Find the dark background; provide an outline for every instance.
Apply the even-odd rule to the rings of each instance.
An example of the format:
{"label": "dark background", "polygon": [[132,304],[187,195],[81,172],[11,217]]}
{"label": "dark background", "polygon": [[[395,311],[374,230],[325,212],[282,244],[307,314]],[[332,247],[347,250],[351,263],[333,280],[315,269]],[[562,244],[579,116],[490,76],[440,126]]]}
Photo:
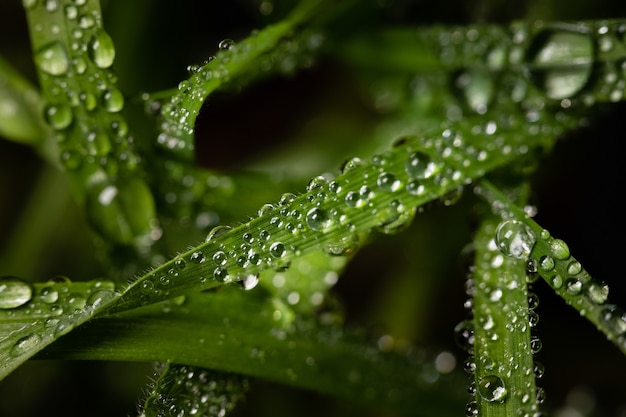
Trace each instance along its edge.
{"label": "dark background", "polygon": [[[626,104],[620,102],[593,120],[590,126],[563,137],[533,176],[532,201],[538,210],[536,221],[569,244],[571,251],[593,277],[606,281],[610,287],[610,300],[626,307],[626,284],[624,280],[624,230],[621,181],[623,126]],[[465,272],[461,261],[454,263],[471,237],[473,196],[468,192],[454,207],[435,207],[418,216],[409,230],[397,236],[380,236],[360,251],[334,290],[344,303],[348,324],[370,326],[373,335],[388,323],[377,314],[399,277],[392,265],[416,262],[438,269],[442,282],[431,284],[428,295],[434,300],[426,319],[418,320],[420,343],[454,352],[461,363],[466,356],[454,343],[452,328],[467,315],[463,308]],[[285,2],[275,2],[273,14],[263,17],[256,1],[209,2],[191,1],[172,2],[143,0],[129,3],[111,0],[102,2],[105,26],[117,44],[116,70],[122,86],[129,95],[170,88],[187,76],[186,66],[204,60],[223,38],[240,39],[290,8]],[[288,79],[269,79],[232,99],[217,100],[214,106],[204,111],[199,121],[235,140],[222,140],[218,150],[208,137],[198,136],[199,163],[219,170],[239,169],[258,152],[285,144],[317,106],[332,100],[334,88],[344,85],[347,105],[360,102],[333,63],[322,61],[314,68]],[[626,359],[608,340],[539,281],[532,288],[540,297],[538,334],[544,344],[536,359],[546,366],[545,376],[537,383],[546,389],[546,414],[551,415],[568,404],[593,401],[589,415],[626,417]],[[136,402],[146,384],[149,364],[53,362],[29,362],[0,384],[0,416],[36,416],[45,411],[57,411],[66,416],[133,416]],[[514,19],[531,18],[566,20],[626,17],[626,3],[614,1],[488,1],[466,2],[454,1],[397,1],[363,2],[365,19],[392,25],[441,23],[460,24],[479,22],[507,23]],[[28,147],[0,139],[0,255],[5,248],[45,163]],[[366,415],[384,415],[310,393],[261,381],[257,383],[238,415]],[[99,275],[82,222],[75,220],[76,208],[69,204],[66,219],[59,219],[59,241],[50,242],[50,256],[36,261],[42,265],[30,280],[44,280],[61,273],[73,277],[93,277]],[[0,52],[36,84],[24,14],[19,1],[9,1],[0,6]],[[272,122],[257,110],[270,108],[284,116]],[[134,68],[137,51],[141,51],[142,69]],[[296,107],[297,97],[308,97]],[[424,297],[415,289],[416,302]],[[237,124],[228,117],[237,113]],[[210,130],[199,124],[198,132]]]}

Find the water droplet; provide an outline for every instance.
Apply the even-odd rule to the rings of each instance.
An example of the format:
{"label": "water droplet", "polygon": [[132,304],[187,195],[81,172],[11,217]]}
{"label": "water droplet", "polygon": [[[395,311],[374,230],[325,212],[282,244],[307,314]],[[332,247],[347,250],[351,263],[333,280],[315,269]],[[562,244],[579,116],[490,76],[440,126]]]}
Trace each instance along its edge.
{"label": "water droplet", "polygon": [[117,88],[111,87],[104,92],[102,96],[102,100],[104,107],[107,111],[112,113],[121,111],[124,106],[124,97],[121,91]]}
{"label": "water droplet", "polygon": [[47,122],[52,128],[56,130],[60,130],[64,129],[70,125],[73,120],[73,113],[70,107],[65,105],[58,105],[47,105],[44,110],[44,116]]}
{"label": "water droplet", "polygon": [[515,220],[506,220],[500,223],[496,231],[496,243],[498,248],[504,255],[521,259],[527,257],[530,253],[536,242],[536,238],[532,230],[525,223]]}
{"label": "water droplet", "polygon": [[222,282],[226,282],[230,279],[230,275],[227,269],[223,268],[219,267],[221,268],[216,268],[214,271],[214,277],[217,281]]}
{"label": "water droplet", "polygon": [[215,226],[209,233],[206,238],[206,242],[208,242],[226,233],[231,230],[232,230],[232,227],[228,226]]}
{"label": "water droplet", "polygon": [[269,251],[271,256],[275,258],[280,258],[284,256],[286,252],[286,248],[282,242],[274,242],[270,247]]}
{"label": "water droplet", "polygon": [[94,292],[87,298],[86,302],[86,306],[90,307],[91,309],[95,310],[104,306],[110,303],[116,296],[116,292],[106,289],[101,289]]}
{"label": "water droplet", "polygon": [[190,259],[193,263],[200,264],[204,262],[205,262],[205,256],[203,252],[199,251],[194,251],[196,252],[193,252],[190,258]]}
{"label": "water droplet", "polygon": [[575,278],[570,278],[565,281],[566,289],[567,292],[572,295],[577,295],[581,293],[583,287],[583,283],[579,280]]}
{"label": "water droplet", "polygon": [[103,30],[98,30],[89,43],[89,55],[93,62],[100,68],[108,68],[113,64],[115,56],[115,50],[113,41],[109,35]]}
{"label": "water droplet", "polygon": [[573,275],[575,275],[581,272],[582,268],[581,264],[577,261],[574,260],[568,264],[567,269],[568,274]]}
{"label": "water droplet", "polygon": [[423,179],[430,178],[440,170],[440,166],[433,161],[430,156],[422,152],[418,151],[410,154],[405,163],[405,171],[412,179]]}
{"label": "water droplet", "polygon": [[259,275],[257,274],[249,274],[243,279],[239,281],[238,281],[244,290],[250,290],[256,287],[259,282]]}
{"label": "water droplet", "polygon": [[587,34],[571,31],[549,29],[541,32],[535,37],[529,49],[530,53],[529,60],[531,77],[538,87],[544,91],[548,97],[555,99],[562,99],[571,97],[583,89],[592,74],[594,50],[593,40]]}
{"label": "water droplet", "polygon": [[402,183],[391,173],[387,172],[383,172],[378,176],[377,180],[377,184],[380,189],[384,191],[389,191],[394,192],[400,189]]}
{"label": "water droplet", "polygon": [[221,50],[231,50],[235,45],[235,41],[231,39],[223,39],[223,40],[219,42],[218,47]]}
{"label": "water droplet", "polygon": [[18,357],[23,355],[35,349],[37,345],[42,341],[41,336],[37,334],[30,334],[32,335],[27,335],[19,339],[13,346],[10,351],[10,356],[14,357]]}
{"label": "water droplet", "polygon": [[226,254],[222,251],[218,251],[213,255],[213,259],[214,263],[218,266],[224,266],[227,262],[227,258]]}
{"label": "water droplet", "polygon": [[471,110],[479,114],[485,114],[495,94],[495,89],[493,76],[484,70],[464,70],[456,78],[454,85],[457,90],[457,94],[460,98],[462,103]]}
{"label": "water droplet", "polygon": [[592,282],[587,289],[587,295],[593,302],[597,304],[601,304],[605,303],[608,299],[609,289],[608,285],[602,282]]}
{"label": "water droplet", "polygon": [[320,208],[316,207],[308,211],[306,215],[306,222],[311,229],[315,231],[323,231],[327,229],[330,225],[331,221],[326,211]]}
{"label": "water droplet", "polygon": [[33,288],[32,284],[17,277],[13,276],[0,277],[0,309],[11,309],[19,307],[27,303],[32,299],[33,293]]}
{"label": "water droplet", "polygon": [[472,320],[465,320],[456,325],[454,330],[455,338],[457,345],[469,353],[473,352],[474,342],[474,325]]}
{"label": "water droplet", "polygon": [[489,402],[502,402],[505,400],[507,393],[506,387],[504,381],[499,377],[495,375],[488,375],[481,378],[480,379],[477,384],[477,390],[480,396],[485,400]]}
{"label": "water droplet", "polygon": [[42,71],[48,74],[56,76],[63,75],[68,71],[70,63],[65,47],[59,42],[55,41],[42,47],[35,52],[34,59],[37,64]]}
{"label": "water droplet", "polygon": [[44,287],[41,291],[39,296],[42,301],[50,304],[54,303],[58,300],[59,296],[59,292],[53,287]]}
{"label": "water droplet", "polygon": [[475,417],[479,415],[479,409],[478,405],[476,401],[471,401],[466,404],[466,410],[465,408],[466,416],[469,417]]}
{"label": "water droplet", "polygon": [[341,172],[344,174],[358,168],[359,167],[363,165],[363,161],[359,158],[354,157],[344,162],[341,168]]}
{"label": "water droplet", "polygon": [[555,268],[555,263],[552,257],[543,255],[539,260],[539,265],[543,271],[550,271]]}

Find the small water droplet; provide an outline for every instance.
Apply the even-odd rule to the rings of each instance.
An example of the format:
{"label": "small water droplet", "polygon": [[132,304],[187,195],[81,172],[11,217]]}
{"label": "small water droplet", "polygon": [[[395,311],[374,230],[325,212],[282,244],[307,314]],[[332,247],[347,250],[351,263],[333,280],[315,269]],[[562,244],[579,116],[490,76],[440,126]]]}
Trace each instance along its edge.
{"label": "small water droplet", "polygon": [[457,345],[469,353],[473,352],[474,342],[474,325],[472,320],[465,320],[456,325],[454,330],[455,338]]}
{"label": "small water droplet", "polygon": [[269,251],[271,256],[275,258],[280,258],[284,256],[286,252],[286,248],[282,242],[274,242],[270,247]]}
{"label": "small water droplet", "polygon": [[377,180],[377,184],[380,189],[384,191],[389,191],[394,192],[400,189],[402,183],[391,173],[387,172],[383,172],[378,176]]}
{"label": "small water droplet", "polygon": [[244,290],[250,290],[256,287],[259,282],[259,275],[257,274],[250,274],[243,278],[242,280],[238,281]]}
{"label": "small water droplet", "polygon": [[485,400],[489,402],[502,402],[505,400],[507,393],[506,387],[504,381],[499,377],[495,375],[488,375],[481,378],[478,382],[477,386],[477,390],[480,396]]}
{"label": "small water droplet", "polygon": [[227,258],[226,254],[222,251],[218,251],[213,255],[213,259],[214,263],[218,266],[224,266],[227,262]]}
{"label": "small water droplet", "polygon": [[33,293],[33,287],[31,283],[14,276],[5,276],[0,278],[0,309],[11,309],[19,307],[27,303],[32,299]]}
{"label": "small water droplet", "polygon": [[221,282],[225,282],[229,281],[230,277],[230,275],[227,269],[219,267],[214,270],[214,277],[217,281]]}
{"label": "small water droplet", "polygon": [[73,120],[73,113],[70,107],[65,105],[59,105],[55,104],[53,105],[47,105],[44,110],[44,116],[47,122],[52,128],[56,130],[60,130],[64,129],[70,125]]}
{"label": "small water droplet", "polygon": [[124,97],[121,91],[117,88],[111,87],[104,92],[102,96],[102,102],[104,107],[107,111],[112,113],[121,111],[124,106]]}
{"label": "small water droplet", "polygon": [[363,165],[363,161],[359,158],[354,157],[344,162],[341,168],[341,172],[344,174],[358,168],[359,167]]}
{"label": "small water droplet", "polygon": [[50,304],[54,303],[58,300],[59,296],[59,292],[53,287],[44,287],[41,291],[39,296],[42,301]]}
{"label": "small water droplet", "polygon": [[591,282],[587,289],[587,295],[593,302],[597,304],[601,304],[605,303],[608,299],[609,289],[608,285],[602,282]]}
{"label": "small water droplet", "polygon": [[410,154],[405,163],[405,171],[412,179],[423,179],[430,178],[440,170],[440,166],[434,162],[430,156],[422,152],[418,151]]}
{"label": "small water droplet", "polygon": [[208,242],[226,233],[231,230],[233,229],[231,228],[233,227],[221,225],[223,226],[217,226],[212,229],[209,233],[206,238],[206,242]]}
{"label": "small water droplet", "polygon": [[42,47],[35,52],[34,59],[40,69],[44,72],[51,75],[57,76],[65,74],[69,70],[70,62],[65,47],[59,42],[55,41]]}
{"label": "small water droplet", "polygon": [[10,356],[14,357],[18,357],[23,355],[35,349],[37,345],[42,341],[41,336],[37,334],[31,334],[23,337],[18,340],[13,346],[10,351]]}
{"label": "small water droplet", "polygon": [[515,220],[506,220],[500,223],[496,231],[496,243],[498,248],[504,255],[521,259],[527,257],[530,253],[536,242],[536,238],[532,230],[525,223]]}
{"label": "small water droplet", "polygon": [[552,257],[544,255],[539,260],[539,265],[543,271],[550,271],[554,269],[555,265],[555,263]]}
{"label": "small water droplet", "polygon": [[89,56],[98,68],[108,68],[113,64],[115,56],[115,50],[113,41],[109,35],[103,30],[98,30],[89,43]]}
{"label": "small water droplet", "polygon": [[223,40],[219,42],[218,47],[221,50],[231,50],[235,45],[235,41],[231,39],[223,39]]}
{"label": "small water droplet", "polygon": [[101,289],[94,292],[87,298],[86,302],[86,306],[90,307],[91,309],[95,310],[104,306],[111,302],[115,298],[116,294],[115,292],[107,289]]}
{"label": "small water droplet", "polygon": [[199,251],[196,251],[191,254],[190,259],[193,263],[200,264],[204,262],[205,262],[205,256],[203,252]]}

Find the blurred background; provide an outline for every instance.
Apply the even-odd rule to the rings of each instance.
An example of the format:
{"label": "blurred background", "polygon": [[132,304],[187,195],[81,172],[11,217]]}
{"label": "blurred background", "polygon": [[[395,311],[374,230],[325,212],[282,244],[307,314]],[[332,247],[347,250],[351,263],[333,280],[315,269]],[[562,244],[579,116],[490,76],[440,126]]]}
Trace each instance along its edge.
{"label": "blurred background", "polygon": [[[435,205],[419,214],[410,228],[397,236],[379,235],[359,251],[333,290],[343,304],[348,326],[363,327],[374,339],[386,333],[436,351],[452,351],[460,367],[467,355],[454,344],[453,327],[466,317],[464,301],[465,262],[461,253],[471,240],[475,197],[468,191],[453,206]],[[626,307],[626,285],[622,268],[625,236],[620,186],[626,103],[617,103],[598,115],[588,127],[564,136],[533,176],[532,204],[537,208],[536,221],[569,244],[571,252],[593,276],[609,284],[611,301]],[[338,116],[337,131],[358,132],[379,115],[364,101],[360,87],[345,69],[331,60],[321,60],[310,68],[289,77],[273,77],[235,94],[218,95],[200,114],[197,129],[198,164],[226,172],[243,169],[293,142],[311,140],[310,123]],[[105,27],[115,42],[117,53],[114,69],[128,98],[174,87],[188,76],[186,65],[199,63],[215,52],[220,39],[240,39],[284,15],[293,2],[276,0],[192,1],[137,0],[132,2],[102,0]],[[77,281],[101,277],[105,270],[98,264],[86,222],[73,200],[64,177],[27,146],[0,138],[0,273],[42,282],[61,274]],[[559,417],[602,416],[626,417],[626,358],[592,326],[539,281],[532,286],[540,300],[537,333],[544,344],[536,359],[545,365],[545,375],[537,383],[546,390],[545,412]],[[132,416],[150,374],[151,364],[45,361],[30,361],[0,384],[0,415],[26,417],[53,410],[67,416]],[[626,3],[607,0],[445,1],[359,1],[360,14],[347,17],[346,25],[401,25],[507,23],[519,19],[565,20],[626,18]],[[312,416],[391,415],[289,387],[258,380],[237,415]],[[24,12],[18,0],[0,4],[0,53],[37,86]],[[337,170],[339,162],[351,156],[349,141],[309,167],[310,175]],[[419,280],[421,273],[434,278],[425,282]]]}

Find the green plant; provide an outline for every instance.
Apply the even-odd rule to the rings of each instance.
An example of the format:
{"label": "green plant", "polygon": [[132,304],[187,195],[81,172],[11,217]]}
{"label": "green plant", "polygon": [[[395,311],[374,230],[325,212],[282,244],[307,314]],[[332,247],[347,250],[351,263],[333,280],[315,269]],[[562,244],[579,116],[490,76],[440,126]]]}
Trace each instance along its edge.
{"label": "green plant", "polygon": [[[118,20],[104,18],[98,0],[23,1],[39,88],[35,88],[8,61],[0,60],[0,128],[7,139],[33,147],[46,162],[33,198],[2,257],[8,274],[0,282],[1,374],[8,382],[30,358],[157,363],[154,378],[141,403],[140,415],[226,415],[255,392],[259,379],[305,389],[366,406],[355,414],[453,415],[536,416],[543,408],[542,365],[536,359],[543,339],[536,335],[538,292],[560,296],[586,319],[620,356],[611,365],[622,366],[626,345],[626,313],[608,297],[608,284],[593,278],[570,253],[568,245],[533,219],[532,190],[548,177],[544,167],[563,138],[597,131],[604,112],[617,111],[625,88],[626,24],[623,20],[539,21],[527,17],[514,23],[398,26],[378,16],[410,5],[381,6],[319,0],[256,3],[250,27],[230,29],[183,77],[175,63],[176,89],[162,90],[168,67],[129,58],[141,48],[135,26],[150,21],[140,10],[147,4],[107,5]],[[21,276],[37,276],[37,262],[60,235],[54,224],[70,200],[88,250],[72,249],[72,259],[88,257],[84,271],[31,284]],[[273,94],[285,83],[321,73],[328,97],[297,91],[283,108]],[[343,299],[359,293],[359,286],[386,290],[368,314],[353,320],[354,309],[343,310]],[[436,290],[457,302],[455,342],[443,312],[430,303]],[[460,297],[440,282],[458,272],[448,264],[462,249],[465,269],[455,286],[467,292]],[[258,143],[267,124],[272,136],[286,125],[288,141],[270,148]],[[250,113],[261,118],[240,135],[253,135],[251,142],[230,134],[242,124],[253,123]],[[228,143],[234,136],[239,166],[225,162]],[[306,107],[308,124],[291,124],[298,106]],[[246,94],[262,96],[246,114],[236,105],[250,99]],[[428,333],[445,326],[450,337],[433,343]],[[336,288],[349,276],[355,283],[344,292]],[[428,313],[443,316],[428,328]],[[358,270],[360,262],[375,271]],[[303,85],[287,84],[286,92]]]}

